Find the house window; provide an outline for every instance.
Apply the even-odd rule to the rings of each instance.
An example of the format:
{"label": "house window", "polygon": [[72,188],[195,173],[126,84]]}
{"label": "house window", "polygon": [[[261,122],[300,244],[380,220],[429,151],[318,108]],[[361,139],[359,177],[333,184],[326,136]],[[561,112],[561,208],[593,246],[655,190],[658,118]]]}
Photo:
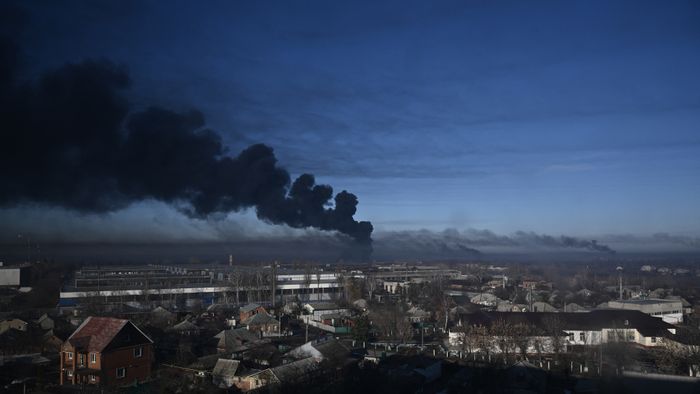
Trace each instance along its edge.
{"label": "house window", "polygon": [[574,333],[570,333],[568,336],[570,341],[574,341]]}
{"label": "house window", "polygon": [[117,368],[116,371],[116,377],[119,378],[124,378],[126,374],[126,372],[125,368],[121,367],[123,368]]}
{"label": "house window", "polygon": [[79,365],[81,365],[81,367],[84,363],[84,356],[83,354],[79,354]]}
{"label": "house window", "polygon": [[137,358],[142,357],[143,353],[143,347],[137,347],[135,348],[134,349],[134,357]]}
{"label": "house window", "polygon": [[96,376],[94,375],[90,375],[90,380],[91,382],[95,382],[96,380]]}
{"label": "house window", "polygon": [[67,372],[67,376],[70,377],[74,376],[73,375],[73,374],[72,370],[68,370]]}
{"label": "house window", "polygon": [[585,342],[585,333],[583,332],[582,331],[579,335],[579,340],[583,342]]}
{"label": "house window", "polygon": [[96,353],[91,353],[91,363],[94,363],[92,364],[96,363]]}
{"label": "house window", "polygon": [[73,353],[71,352],[67,352],[67,358],[68,360],[72,360],[73,358]]}
{"label": "house window", "polygon": [[656,343],[656,337],[651,337],[651,343]]}

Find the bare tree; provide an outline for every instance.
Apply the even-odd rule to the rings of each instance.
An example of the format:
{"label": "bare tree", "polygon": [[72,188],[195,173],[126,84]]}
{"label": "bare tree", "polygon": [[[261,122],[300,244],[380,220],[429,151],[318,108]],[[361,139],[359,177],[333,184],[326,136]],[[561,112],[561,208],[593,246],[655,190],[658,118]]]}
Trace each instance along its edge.
{"label": "bare tree", "polygon": [[411,322],[407,319],[406,315],[402,310],[394,317],[395,323],[395,334],[394,338],[401,341],[403,343],[405,343],[413,338],[414,330]]}
{"label": "bare tree", "polygon": [[406,311],[398,304],[386,304],[372,309],[370,313],[370,318],[373,325],[383,337],[394,340],[398,340],[405,342],[413,337],[413,328],[406,316]]}
{"label": "bare tree", "polygon": [[335,276],[335,279],[337,287],[340,290],[341,294],[337,295],[339,299],[343,299],[343,301],[346,297],[345,296],[346,280],[345,276],[342,272],[338,272]]}
{"label": "bare tree", "polygon": [[479,325],[480,326],[472,326],[472,337],[474,341],[475,346],[478,351],[486,354],[487,355],[491,354],[494,346],[494,341],[487,327]]}
{"label": "bare tree", "polygon": [[521,323],[515,325],[513,335],[514,333],[513,339],[515,344],[519,351],[522,358],[526,360],[529,348],[533,343],[532,335],[533,336],[535,332],[533,325]]}
{"label": "bare tree", "polygon": [[542,356],[545,350],[545,343],[543,337],[538,334],[540,333],[535,333],[531,340],[532,345],[537,355],[537,357],[540,361],[542,360]]}
{"label": "bare tree", "polygon": [[655,349],[654,356],[655,361],[658,367],[664,371],[670,373],[687,373],[691,376],[700,376],[700,333],[697,329],[685,330],[678,332],[676,340],[668,338],[662,338],[656,339],[662,343]]}
{"label": "bare tree", "polygon": [[608,332],[608,342],[603,345],[604,349],[603,352],[615,365],[618,374],[628,365],[632,362],[634,358],[635,348],[627,340],[627,332],[623,329],[614,329],[609,331]]}
{"label": "bare tree", "polygon": [[346,277],[344,288],[345,290],[345,296],[348,302],[352,302],[363,297],[364,282],[359,280],[355,277]]}
{"label": "bare tree", "polygon": [[236,304],[240,306],[240,289],[242,282],[243,279],[241,271],[237,269],[234,269],[231,273],[229,277],[232,284],[233,284],[235,291],[235,296]]}
{"label": "bare tree", "polygon": [[317,295],[317,300],[320,300],[321,294],[321,270],[317,268],[315,273],[316,281],[316,288],[318,292]]}
{"label": "bare tree", "polygon": [[496,346],[504,356],[507,359],[509,355],[513,354],[516,349],[516,344],[515,340],[516,332],[516,326],[504,319],[498,319],[490,326],[490,332],[494,338]]}
{"label": "bare tree", "polygon": [[86,293],[85,301],[83,303],[85,312],[89,315],[100,316],[105,312],[105,306],[103,300],[98,291],[90,291]]}
{"label": "bare tree", "polygon": [[388,309],[393,305],[381,305],[371,309],[369,316],[371,320],[372,325],[376,328],[379,334],[383,337],[388,338],[393,335],[393,328],[392,315]]}
{"label": "bare tree", "polygon": [[554,355],[558,358],[561,353],[565,350],[565,346],[563,334],[564,332],[564,321],[558,316],[551,315],[543,318],[542,321],[545,330],[545,334],[551,338],[551,344]]}
{"label": "bare tree", "polygon": [[[304,276],[303,278],[305,291],[308,293],[309,290],[311,290],[312,276],[312,271],[310,266],[307,262],[304,267]],[[312,299],[311,298],[309,294],[308,300]]]}
{"label": "bare tree", "polygon": [[366,277],[365,278],[365,283],[369,298],[368,301],[372,302],[374,292],[376,291],[377,287],[377,283],[376,276],[372,273],[368,273]]}
{"label": "bare tree", "polygon": [[458,336],[458,340],[457,340],[459,349],[463,354],[470,355],[474,352],[478,350],[480,340],[479,336],[480,332],[479,327],[475,326],[468,325],[464,325],[456,328],[455,330]]}
{"label": "bare tree", "polygon": [[262,293],[263,281],[264,283],[263,276],[263,272],[261,268],[262,267],[256,267],[256,269],[254,275],[255,284],[256,290],[256,302],[260,302],[263,298]]}
{"label": "bare tree", "polygon": [[440,300],[440,307],[439,312],[440,310],[441,319],[443,322],[443,332],[447,332],[448,323],[449,321],[450,309],[452,305],[452,298],[442,292],[442,296]]}

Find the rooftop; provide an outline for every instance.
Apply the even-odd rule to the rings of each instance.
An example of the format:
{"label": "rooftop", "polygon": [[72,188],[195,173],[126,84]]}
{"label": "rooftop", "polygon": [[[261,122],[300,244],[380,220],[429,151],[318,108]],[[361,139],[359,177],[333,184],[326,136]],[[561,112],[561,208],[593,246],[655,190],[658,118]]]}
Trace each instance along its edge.
{"label": "rooftop", "polygon": [[476,324],[488,326],[500,319],[512,324],[529,324],[544,329],[551,328],[553,319],[559,320],[558,326],[563,330],[593,330],[621,328],[633,328],[648,333],[655,333],[657,337],[676,327],[660,319],[636,310],[624,310],[606,309],[604,310],[595,310],[588,312],[479,312],[461,317],[470,325]]}
{"label": "rooftop", "polygon": [[612,300],[608,303],[618,303],[636,305],[650,305],[666,303],[678,303],[682,301],[678,300],[657,299],[632,299],[628,300]]}
{"label": "rooftop", "polygon": [[245,328],[240,328],[236,329],[223,330],[214,337],[220,339],[219,344],[224,346],[228,349],[235,349],[239,347],[250,343],[261,342],[261,340],[253,333],[249,331]]}
{"label": "rooftop", "polygon": [[242,312],[244,313],[252,311],[262,306],[260,304],[250,303],[252,304],[248,304],[240,308],[240,312]]}
{"label": "rooftop", "polygon": [[68,342],[74,346],[84,349],[91,352],[101,352],[108,346],[121,330],[130,325],[143,335],[143,337],[152,343],[153,342],[134,325],[129,320],[104,317],[88,317],[76,330],[68,339]]}
{"label": "rooftop", "polygon": [[278,323],[278,321],[267,313],[258,313],[242,322],[243,325],[260,325],[265,324]]}
{"label": "rooftop", "polygon": [[270,370],[281,383],[290,382],[297,380],[301,377],[305,377],[310,373],[318,369],[318,362],[313,358],[311,357],[278,366],[270,369]]}
{"label": "rooftop", "polygon": [[236,373],[241,362],[237,360],[225,359],[218,359],[212,371],[212,375],[223,377],[233,377]]}
{"label": "rooftop", "polygon": [[177,324],[170,328],[171,331],[199,331],[200,329],[199,327],[190,321],[186,319],[181,322]]}

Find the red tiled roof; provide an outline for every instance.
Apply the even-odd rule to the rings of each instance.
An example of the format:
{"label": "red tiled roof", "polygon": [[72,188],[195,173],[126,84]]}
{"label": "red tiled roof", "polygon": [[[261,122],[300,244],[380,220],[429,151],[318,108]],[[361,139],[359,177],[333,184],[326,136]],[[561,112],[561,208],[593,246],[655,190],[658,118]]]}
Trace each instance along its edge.
{"label": "red tiled roof", "polygon": [[68,338],[68,342],[75,346],[90,352],[101,352],[107,346],[129,321],[124,319],[120,319],[105,317],[88,317],[86,321]]}

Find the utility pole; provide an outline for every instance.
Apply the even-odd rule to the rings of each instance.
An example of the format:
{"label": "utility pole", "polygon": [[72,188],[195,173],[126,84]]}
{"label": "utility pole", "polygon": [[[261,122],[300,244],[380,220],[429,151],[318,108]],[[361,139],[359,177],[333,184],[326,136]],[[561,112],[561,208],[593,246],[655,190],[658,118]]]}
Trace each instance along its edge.
{"label": "utility pole", "polygon": [[421,349],[425,348],[424,347],[424,332],[423,323],[421,320],[420,324],[421,334]]}
{"label": "utility pole", "polygon": [[271,306],[274,310],[275,307],[276,301],[276,277],[277,267],[277,263],[275,260],[272,265],[271,275],[270,279],[271,283]]}

